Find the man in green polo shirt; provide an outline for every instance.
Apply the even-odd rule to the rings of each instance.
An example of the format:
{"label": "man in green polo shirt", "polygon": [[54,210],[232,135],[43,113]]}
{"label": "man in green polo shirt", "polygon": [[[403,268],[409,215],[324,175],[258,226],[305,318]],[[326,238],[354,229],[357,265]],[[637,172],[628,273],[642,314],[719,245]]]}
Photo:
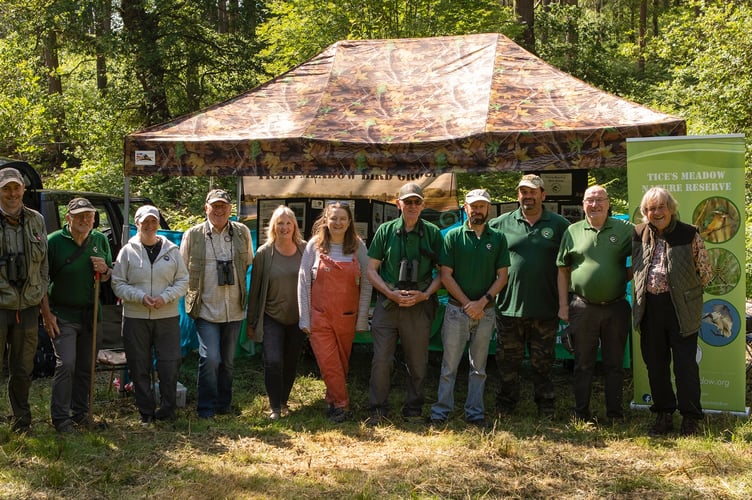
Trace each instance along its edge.
{"label": "man in green polo shirt", "polygon": [[543,180],[536,174],[527,174],[522,176],[517,186],[517,198],[520,205],[517,210],[503,214],[489,222],[489,226],[502,232],[507,239],[511,261],[508,284],[499,295],[497,310],[498,345],[496,358],[501,377],[496,399],[496,409],[499,416],[512,413],[520,399],[520,372],[527,350],[529,354],[534,390],[534,398],[540,416],[550,418],[555,414],[555,390],[550,374],[555,357],[556,334],[559,326],[556,258],[562,236],[569,225],[569,220],[546,209],[542,204],[546,197]]}
{"label": "man in green polo shirt", "polygon": [[466,224],[446,232],[440,261],[442,282],[450,296],[446,309],[442,329],[443,356],[437,399],[431,410],[431,424],[440,425],[445,423],[454,407],[454,388],[457,370],[466,346],[468,350],[469,368],[467,397],[464,408],[466,423],[485,427],[484,391],[489,344],[493,331],[495,319],[495,297],[507,283],[507,269],[510,263],[506,240],[503,234],[488,227],[486,223],[491,202],[489,194],[484,189],[475,189],[466,194],[464,209],[468,218]]}
{"label": "man in green polo shirt", "polygon": [[630,329],[631,309],[625,297],[626,284],[631,278],[631,271],[625,261],[631,254],[632,223],[609,217],[609,205],[608,193],[603,187],[596,185],[585,190],[583,205],[586,219],[570,225],[564,235],[557,258],[559,303],[559,317],[570,324],[574,332],[574,375],[575,417],[584,420],[594,419],[590,409],[590,398],[598,348],[600,342],[603,369],[605,377],[605,398],[607,418],[614,422],[624,419],[622,397],[624,372],[623,359],[626,340]]}
{"label": "man in green polo shirt", "polygon": [[101,282],[109,280],[111,275],[112,256],[107,237],[100,232],[93,229],[96,209],[86,198],[74,198],[67,204],[66,223],[63,228],[50,234],[48,240],[48,254],[50,282],[48,295],[43,298],[41,308],[45,329],[52,341],[56,357],[55,375],[52,382],[51,409],[52,422],[58,432],[65,433],[73,432],[76,426],[89,426],[89,393],[91,382],[93,319],[94,301],[100,299],[94,296],[95,273],[99,273]]}
{"label": "man in green polo shirt", "polygon": [[401,344],[408,370],[407,395],[402,410],[403,417],[410,419],[421,417],[424,400],[424,387],[427,368],[430,331],[437,307],[436,292],[441,284],[440,276],[434,272],[441,252],[442,236],[437,226],[419,217],[425,206],[422,188],[417,183],[406,183],[399,191],[397,204],[402,216],[379,226],[368,250],[369,261],[367,272],[368,278],[378,293],[371,326],[373,353],[369,386],[369,417],[366,423],[370,426],[376,426],[389,416],[389,394],[394,355],[398,339]]}

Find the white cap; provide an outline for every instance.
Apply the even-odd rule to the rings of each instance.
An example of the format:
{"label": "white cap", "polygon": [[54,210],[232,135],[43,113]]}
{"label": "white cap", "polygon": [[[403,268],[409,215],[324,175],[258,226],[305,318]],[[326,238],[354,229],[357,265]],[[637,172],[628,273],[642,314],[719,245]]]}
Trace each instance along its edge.
{"label": "white cap", "polygon": [[157,208],[151,205],[142,205],[136,212],[134,219],[136,223],[140,223],[149,217],[154,217],[158,221],[160,220],[160,216],[159,212]]}
{"label": "white cap", "polygon": [[470,206],[471,204],[479,201],[483,201],[491,203],[491,199],[489,194],[486,190],[482,189],[476,189],[467,193],[465,199],[465,203]]}

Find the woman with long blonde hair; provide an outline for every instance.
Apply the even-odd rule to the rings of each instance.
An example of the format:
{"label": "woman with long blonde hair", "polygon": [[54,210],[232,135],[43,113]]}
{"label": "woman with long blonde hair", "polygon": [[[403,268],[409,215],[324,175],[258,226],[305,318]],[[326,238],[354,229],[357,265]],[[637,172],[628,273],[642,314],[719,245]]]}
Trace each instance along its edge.
{"label": "woman with long blonde hair", "polygon": [[277,420],[289,412],[288,400],[296,375],[297,364],[305,338],[298,325],[297,280],[301,259],[305,246],[294,212],[285,205],[280,205],[272,214],[267,232],[267,242],[257,250],[251,273],[251,285],[247,317],[247,337],[263,344],[264,379],[270,406],[269,419]]}

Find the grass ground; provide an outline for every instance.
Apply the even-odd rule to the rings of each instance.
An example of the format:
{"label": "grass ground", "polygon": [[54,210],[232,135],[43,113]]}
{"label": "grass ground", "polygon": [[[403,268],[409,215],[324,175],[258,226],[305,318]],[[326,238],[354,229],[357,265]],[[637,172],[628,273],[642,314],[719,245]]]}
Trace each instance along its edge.
{"label": "grass ground", "polygon": [[[742,418],[725,415],[709,416],[699,437],[648,438],[645,431],[652,419],[647,412],[629,412],[629,421],[613,425],[595,425],[570,421],[571,374],[564,366],[556,366],[554,374],[559,391],[557,417],[552,421],[538,419],[527,385],[524,400],[515,416],[495,421],[486,432],[464,424],[459,411],[445,428],[431,428],[420,422],[405,422],[397,416],[391,424],[372,429],[364,425],[370,354],[360,348],[353,354],[350,384],[356,420],[334,425],[324,418],[323,383],[315,376],[315,362],[305,357],[293,392],[290,416],[274,423],[268,420],[260,356],[237,359],[235,386],[239,416],[221,416],[209,422],[194,417],[196,355],[187,356],[181,369],[181,380],[188,388],[188,403],[174,422],[141,428],[132,397],[120,398],[106,390],[108,374],[98,374],[95,415],[108,423],[108,429],[61,436],[48,423],[50,379],[35,380],[32,392],[34,426],[31,433],[19,437],[0,425],[0,498],[156,498],[160,499],[281,498],[664,498],[749,498],[752,494],[752,423]],[[404,394],[404,370],[398,365],[393,379],[392,402],[396,411]],[[431,362],[427,401],[434,400],[440,359],[437,355]],[[497,375],[491,358],[486,393],[487,408],[492,408]],[[601,383],[594,387],[593,406],[603,416]],[[465,375],[457,383],[458,407],[464,400]],[[632,393],[629,382],[625,390],[625,400]]]}

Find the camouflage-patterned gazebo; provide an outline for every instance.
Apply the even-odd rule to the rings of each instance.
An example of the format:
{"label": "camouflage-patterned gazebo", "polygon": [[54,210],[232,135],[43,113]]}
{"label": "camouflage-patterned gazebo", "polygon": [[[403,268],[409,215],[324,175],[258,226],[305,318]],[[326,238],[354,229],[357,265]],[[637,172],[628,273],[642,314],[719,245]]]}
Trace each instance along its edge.
{"label": "camouflage-patterned gazebo", "polygon": [[125,175],[238,175],[242,176],[404,174],[481,171],[569,169],[626,166],[625,138],[685,134],[685,120],[655,111],[603,92],[549,65],[498,33],[415,39],[340,41],[310,60],[263,85],[234,98],[164,124],[129,134],[125,139]]}

